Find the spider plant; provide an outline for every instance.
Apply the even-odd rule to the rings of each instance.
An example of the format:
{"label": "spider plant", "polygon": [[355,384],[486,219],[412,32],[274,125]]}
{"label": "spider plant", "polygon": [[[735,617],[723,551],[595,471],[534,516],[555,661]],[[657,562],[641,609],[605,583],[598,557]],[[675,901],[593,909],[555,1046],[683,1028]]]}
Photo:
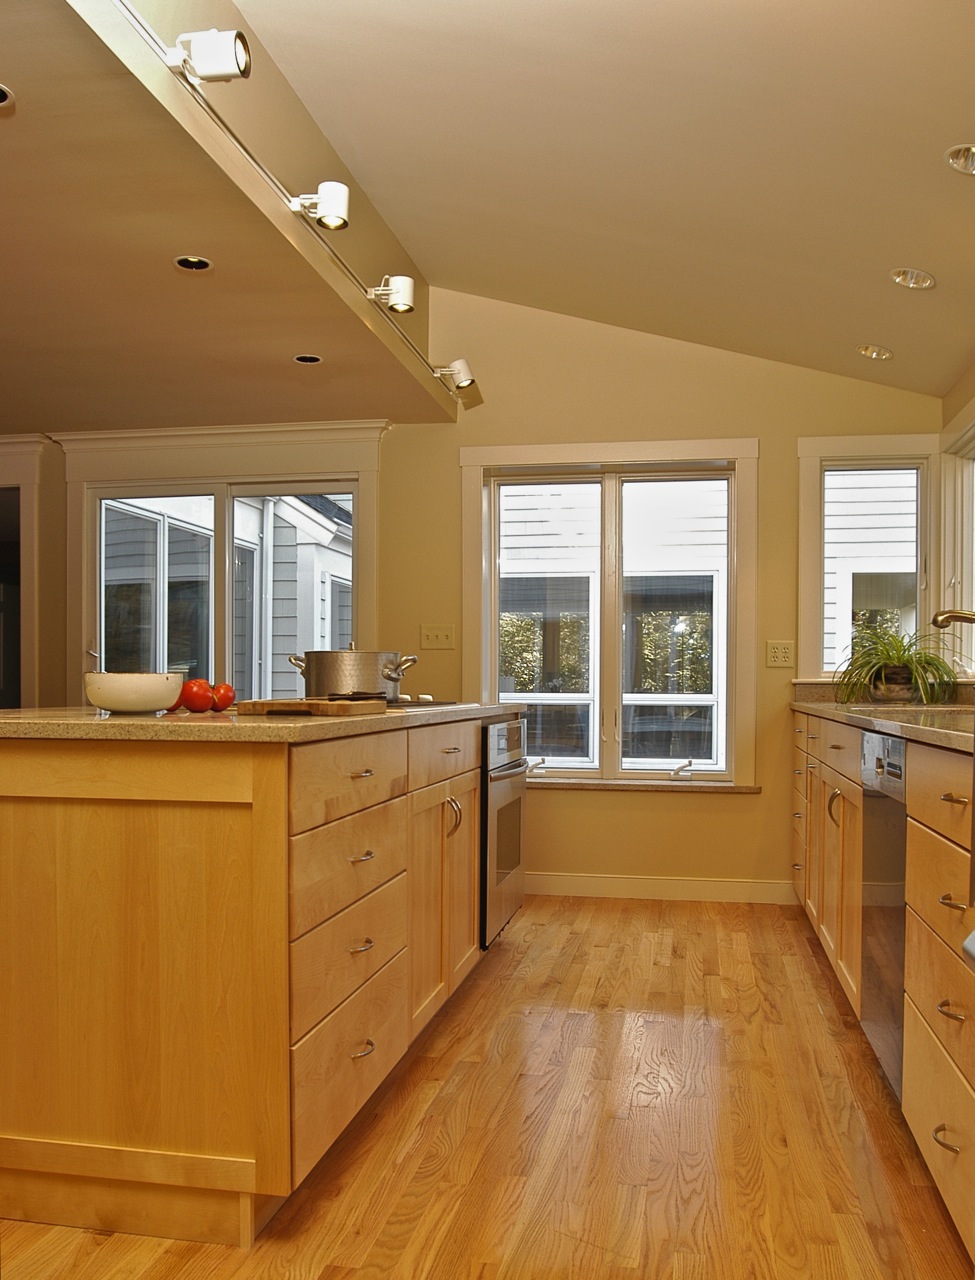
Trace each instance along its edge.
{"label": "spider plant", "polygon": [[939,638],[917,632],[905,636],[884,626],[866,626],[857,629],[854,635],[851,656],[845,667],[834,674],[834,681],[840,702],[908,700],[929,704],[946,702],[952,697],[957,685],[955,673],[947,661],[929,646],[939,644]]}

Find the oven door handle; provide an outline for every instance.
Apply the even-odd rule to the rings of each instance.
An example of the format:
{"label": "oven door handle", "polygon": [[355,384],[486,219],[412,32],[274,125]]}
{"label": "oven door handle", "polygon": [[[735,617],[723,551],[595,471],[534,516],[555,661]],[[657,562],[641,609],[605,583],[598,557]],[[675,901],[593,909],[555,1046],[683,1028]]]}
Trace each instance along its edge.
{"label": "oven door handle", "polygon": [[528,774],[530,765],[526,757],[522,759],[493,770],[488,775],[488,782],[506,780]]}

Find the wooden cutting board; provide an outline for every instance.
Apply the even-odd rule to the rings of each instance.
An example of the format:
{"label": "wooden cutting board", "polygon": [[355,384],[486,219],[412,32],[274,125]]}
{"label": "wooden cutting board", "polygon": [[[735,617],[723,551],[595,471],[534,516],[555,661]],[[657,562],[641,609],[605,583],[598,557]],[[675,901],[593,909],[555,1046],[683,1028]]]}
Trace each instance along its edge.
{"label": "wooden cutting board", "polygon": [[289,699],[264,699],[246,700],[236,703],[233,708],[239,715],[278,714],[294,715],[343,716],[381,714],[386,711],[387,704],[385,700],[336,700],[305,698]]}

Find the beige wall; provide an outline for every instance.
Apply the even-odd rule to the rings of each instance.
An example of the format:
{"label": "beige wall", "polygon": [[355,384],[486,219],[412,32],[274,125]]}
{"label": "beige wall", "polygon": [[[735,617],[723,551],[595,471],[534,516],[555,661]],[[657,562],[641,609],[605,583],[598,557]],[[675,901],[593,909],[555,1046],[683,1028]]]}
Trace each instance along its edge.
{"label": "beige wall", "polygon": [[[797,485],[796,439],[808,435],[939,432],[941,425],[940,400],[463,294],[431,291],[431,353],[435,363],[463,356],[470,361],[483,395],[483,405],[463,413],[458,426],[398,426],[383,439],[380,479],[380,646],[421,653],[403,688],[447,698],[460,696],[461,522],[459,446],[743,436],[760,439],[760,545],[758,641],[796,639]],[[791,674],[758,663],[758,797],[654,793],[533,791],[529,798],[529,870],[535,888],[789,901]],[[459,647],[452,652],[418,651],[420,623],[454,623]]]}

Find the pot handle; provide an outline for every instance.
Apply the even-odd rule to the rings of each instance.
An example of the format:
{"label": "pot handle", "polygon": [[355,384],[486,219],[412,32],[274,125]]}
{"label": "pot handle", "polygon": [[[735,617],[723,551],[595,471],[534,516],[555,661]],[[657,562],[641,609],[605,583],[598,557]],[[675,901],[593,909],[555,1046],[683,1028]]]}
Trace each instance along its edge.
{"label": "pot handle", "polygon": [[292,654],[288,656],[288,662],[295,666],[304,677],[305,674],[305,660],[297,654]]}
{"label": "pot handle", "polygon": [[418,659],[416,655],[409,655],[401,658],[399,662],[390,666],[384,665],[382,671],[382,675],[383,679],[396,682],[400,681],[408,668],[417,663]]}

